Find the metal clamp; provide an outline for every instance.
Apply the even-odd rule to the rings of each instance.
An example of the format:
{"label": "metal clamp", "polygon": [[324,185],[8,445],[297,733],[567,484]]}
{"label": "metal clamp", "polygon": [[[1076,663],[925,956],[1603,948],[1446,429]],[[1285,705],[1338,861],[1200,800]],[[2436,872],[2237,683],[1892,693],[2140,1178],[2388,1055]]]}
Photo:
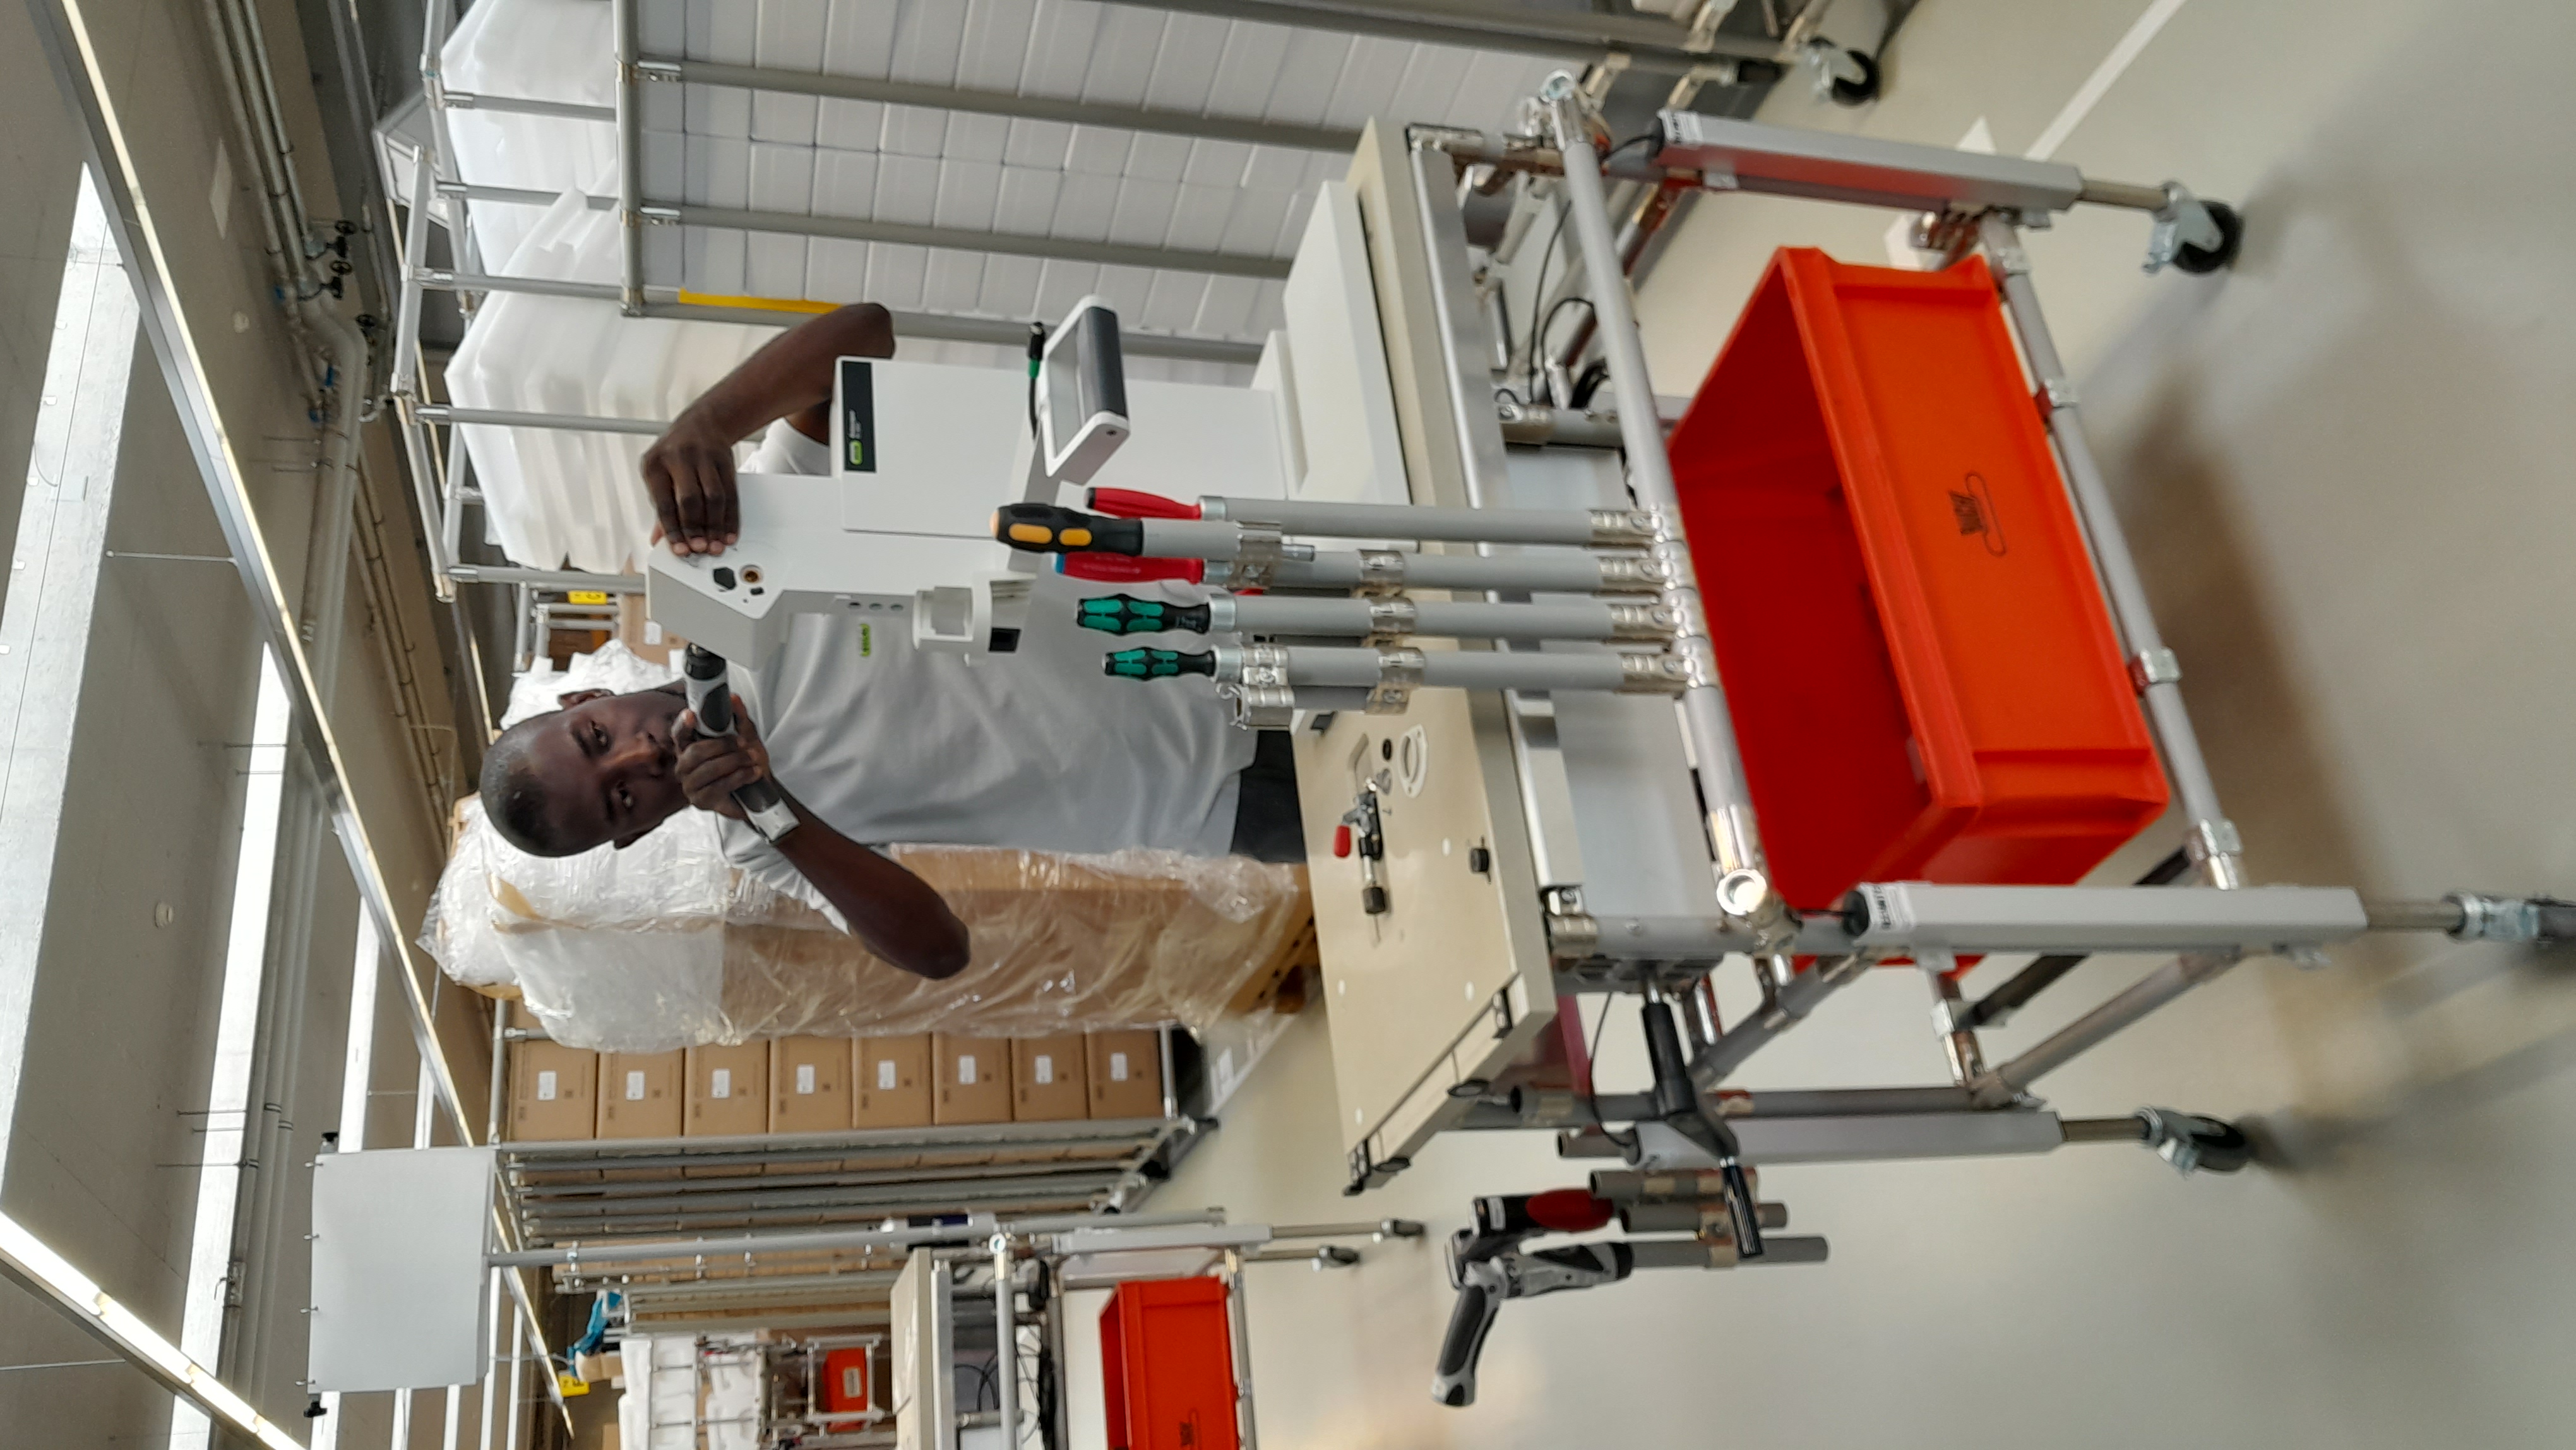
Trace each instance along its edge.
{"label": "metal clamp", "polygon": [[1380,652],[1379,679],[1369,692],[1366,711],[1371,714],[1401,714],[1407,709],[1412,692],[1421,686],[1427,660],[1423,652],[1417,649],[1393,649]]}
{"label": "metal clamp", "polygon": [[1622,676],[1617,693],[1678,695],[1691,683],[1691,674],[1688,661],[1682,655],[1672,654],[1627,653],[1620,656]]}
{"label": "metal clamp", "polygon": [[1218,686],[1216,692],[1220,698],[1231,702],[1234,711],[1232,723],[1235,728],[1247,730],[1291,729],[1298,706],[1294,690],[1286,687],[1262,687],[1228,684]]}
{"label": "metal clamp", "polygon": [[2454,940],[2523,943],[2539,940],[2542,935],[2540,904],[2531,899],[2493,897],[2459,892],[2447,898],[2461,909],[2462,922],[2448,933]]}
{"label": "metal clamp", "polygon": [[[1548,936],[1552,955],[1560,959],[1579,959],[1589,956],[1599,944],[1600,926],[1597,918],[1581,912],[1579,888],[1556,888],[1542,893],[1544,904],[1549,908],[1543,920]],[[1570,891],[1575,901],[1575,909],[1559,910],[1559,891]]]}
{"label": "metal clamp", "polygon": [[1613,603],[1608,606],[1611,619],[1611,639],[1667,641],[1674,637],[1678,627],[1678,616],[1672,608],[1662,603],[1652,604]]}
{"label": "metal clamp", "polygon": [[1645,548],[1657,541],[1664,532],[1656,514],[1647,510],[1594,510],[1590,512],[1592,547],[1623,548]]}
{"label": "metal clamp", "polygon": [[1235,728],[1253,730],[1290,728],[1297,705],[1295,693],[1288,679],[1286,648],[1274,645],[1254,644],[1241,647],[1241,661],[1234,680],[1220,685],[1217,694],[1233,703]]}
{"label": "metal clamp", "polygon": [[2131,681],[2136,692],[2143,695],[2153,684],[2178,682],[2182,677],[2177,655],[2169,648],[2158,648],[2141,652],[2129,661],[2128,668]]}
{"label": "metal clamp", "polygon": [[1672,576],[1668,567],[1662,560],[1650,555],[1601,557],[1599,561],[1600,591],[1620,593],[1660,593],[1667,587]]}
{"label": "metal clamp", "polygon": [[1353,591],[1363,596],[1383,596],[1400,592],[1404,587],[1406,575],[1406,556],[1401,550],[1358,550],[1359,576]]}
{"label": "metal clamp", "polygon": [[1414,602],[1401,596],[1374,596],[1366,599],[1369,618],[1368,642],[1373,645],[1384,645],[1415,634],[1418,624],[1418,611]]}
{"label": "metal clamp", "polygon": [[1236,553],[1232,563],[1230,587],[1238,591],[1267,590],[1273,586],[1278,566],[1283,556],[1283,537],[1278,529],[1262,525],[1239,524]]}
{"label": "metal clamp", "polygon": [[2041,379],[2040,398],[2047,412],[2069,411],[2080,407],[2080,392],[2072,381],[2062,376],[2053,376]]}
{"label": "metal clamp", "polygon": [[2190,860],[2198,865],[2220,857],[2234,857],[2241,854],[2243,848],[2240,833],[2231,821],[2222,818],[2195,822],[2185,841],[2185,850]]}

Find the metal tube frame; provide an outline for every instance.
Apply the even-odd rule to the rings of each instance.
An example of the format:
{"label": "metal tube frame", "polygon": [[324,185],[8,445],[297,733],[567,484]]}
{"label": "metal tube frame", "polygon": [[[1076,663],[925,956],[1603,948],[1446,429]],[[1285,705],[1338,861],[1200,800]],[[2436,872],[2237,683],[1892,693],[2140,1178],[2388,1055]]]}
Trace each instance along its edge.
{"label": "metal tube frame", "polygon": [[[2224,815],[2106,485],[2080,425],[2076,394],[2042,316],[2017,231],[2025,213],[2089,203],[2151,212],[2165,226],[2188,192],[2087,179],[2072,169],[1952,158],[1935,148],[1876,146],[1867,156],[1846,153],[1841,139],[1694,121],[1698,185],[1935,210],[1984,242],[2004,307],[2039,386],[2049,431],[2127,654],[2142,706],[2190,823],[2186,849],[2207,885],[2236,895],[2244,886],[2237,832]],[[1452,171],[1426,165],[1423,150],[1440,150],[1455,165],[1472,161],[1561,173],[1616,397],[1632,487],[1641,506],[1659,512],[1681,647],[1706,662],[1705,623],[1690,568],[1609,211],[1591,114],[1569,77],[1556,76],[1542,93],[1548,136],[1500,140],[1424,130],[1414,136],[1419,197],[1427,216],[1450,204]],[[1689,986],[1728,952],[1794,949],[1823,958],[1815,971],[1763,973],[1764,1008],[1728,1030],[1698,1033],[1693,1079],[1704,1091],[1876,958],[1897,950],[1884,942],[1835,958],[1824,939],[1842,934],[1830,920],[1810,918],[1769,934],[1750,932],[1743,898],[1729,899],[1721,886],[1720,912],[1704,920],[1637,927],[1658,941],[1622,942],[1616,925],[1578,916],[1557,920],[1556,949],[1571,990]],[[2291,930],[2297,941],[2246,940],[2232,946],[2176,939],[2179,956],[2046,1041],[2000,1066],[1987,1067],[1940,948],[1926,947],[1936,1018],[1958,1086],[1922,1090],[1954,1108],[1993,1110],[2026,1104],[2029,1084],[2253,952],[2305,950],[2360,930],[2444,930],[2460,936],[2477,915],[2454,902],[2370,904],[2360,923]],[[1729,812],[1741,770],[1711,662],[1704,664],[1710,690],[1686,693],[1685,732],[1710,810],[1713,853],[1720,868],[1761,866],[1750,812]],[[1635,1103],[1548,1094],[1532,1108],[1481,1101],[1469,1118],[1475,1127],[1542,1126],[1609,1118]],[[1458,413],[1478,382],[1460,322],[1443,314],[1441,344]],[[2102,919],[2074,934],[2108,939],[2159,930],[2149,922]],[[1463,239],[1435,222],[1429,229],[1436,282],[1443,246],[1463,252]],[[1639,180],[1688,175],[1675,169],[1622,165],[1612,170]],[[2221,937],[2220,912],[2196,928],[2167,919],[2178,937],[2202,929]]]}

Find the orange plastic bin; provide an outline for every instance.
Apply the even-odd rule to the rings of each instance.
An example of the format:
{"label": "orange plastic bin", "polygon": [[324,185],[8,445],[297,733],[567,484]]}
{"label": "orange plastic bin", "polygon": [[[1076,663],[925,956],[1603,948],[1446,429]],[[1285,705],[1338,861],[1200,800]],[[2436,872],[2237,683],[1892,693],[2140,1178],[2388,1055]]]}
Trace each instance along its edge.
{"label": "orange plastic bin", "polygon": [[2162,813],[2168,793],[2083,541],[1981,258],[1933,274],[1839,264],[1814,249],[1780,250],[1671,439],[1672,461],[1721,671],[1774,878],[1792,905],[1824,910],[1865,879],[2035,885],[2073,882]]}
{"label": "orange plastic bin", "polygon": [[1106,1441],[1111,1450],[1238,1450],[1236,1396],[1226,1282],[1213,1276],[1170,1280],[1137,1280],[1118,1284],[1100,1318],[1105,1396]]}

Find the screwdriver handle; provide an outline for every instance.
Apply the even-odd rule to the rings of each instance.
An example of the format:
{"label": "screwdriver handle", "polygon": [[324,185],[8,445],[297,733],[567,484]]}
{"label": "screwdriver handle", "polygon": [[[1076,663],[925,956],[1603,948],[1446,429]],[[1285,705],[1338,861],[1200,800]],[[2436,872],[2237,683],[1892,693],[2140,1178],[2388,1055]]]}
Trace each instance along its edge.
{"label": "screwdriver handle", "polygon": [[1083,628],[1120,635],[1182,631],[1203,634],[1209,631],[1212,613],[1206,603],[1184,606],[1122,594],[1083,599],[1078,604],[1077,623]]}
{"label": "screwdriver handle", "polygon": [[1056,554],[1094,552],[1139,556],[1144,553],[1144,530],[1141,521],[1093,514],[1055,504],[1021,502],[1002,505],[993,516],[992,525],[996,541],[1029,552]]}
{"label": "screwdriver handle", "polygon": [[1211,676],[1215,675],[1215,656],[1213,652],[1188,653],[1154,648],[1136,648],[1112,652],[1105,656],[1104,673],[1112,677],[1142,680],[1172,678],[1188,674]]}

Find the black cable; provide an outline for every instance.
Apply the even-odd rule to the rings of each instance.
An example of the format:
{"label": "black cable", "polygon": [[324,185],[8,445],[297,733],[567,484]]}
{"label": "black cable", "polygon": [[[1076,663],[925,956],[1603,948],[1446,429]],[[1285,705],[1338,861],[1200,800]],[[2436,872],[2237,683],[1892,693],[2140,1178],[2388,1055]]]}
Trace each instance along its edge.
{"label": "black cable", "polygon": [[[1588,311],[1597,311],[1591,299],[1578,295],[1568,294],[1551,306],[1532,337],[1531,360],[1533,367],[1537,366],[1540,348],[1545,344],[1557,313],[1570,304],[1584,305]],[[1572,399],[1552,399],[1559,406],[1569,405]],[[1531,379],[1532,396],[1536,396],[1536,379]]]}
{"label": "black cable", "polygon": [[[1548,271],[1560,241],[1570,209],[1570,203],[1560,207],[1538,272],[1533,297],[1533,310],[1545,298]],[[1528,355],[1524,371],[1524,384],[1532,398],[1537,395],[1536,382],[1538,375],[1538,346],[1548,322],[1552,320],[1555,307],[1550,306],[1547,315],[1531,333],[1528,339]],[[1618,143],[1601,157],[1600,164],[1605,168],[1612,159],[1631,147],[1658,139],[1659,132],[1647,132]]]}

